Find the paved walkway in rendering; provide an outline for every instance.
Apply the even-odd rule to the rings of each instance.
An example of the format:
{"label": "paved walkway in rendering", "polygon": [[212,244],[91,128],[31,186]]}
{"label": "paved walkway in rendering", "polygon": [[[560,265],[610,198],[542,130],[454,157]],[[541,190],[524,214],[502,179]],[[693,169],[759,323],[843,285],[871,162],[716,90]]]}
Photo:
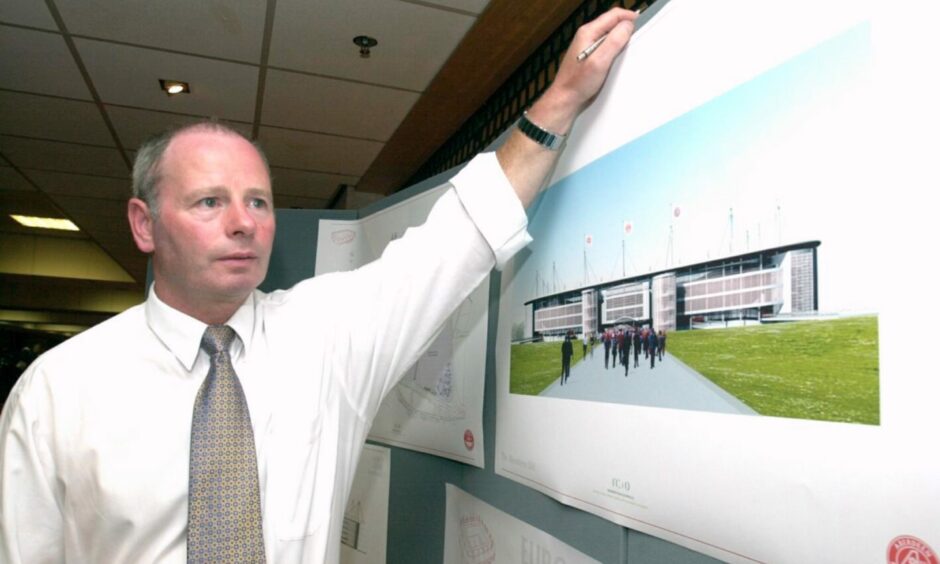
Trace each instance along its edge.
{"label": "paved walkway in rendering", "polygon": [[752,409],[667,352],[662,361],[656,360],[655,367],[650,369],[650,360],[640,353],[638,367],[634,367],[631,349],[629,374],[625,376],[624,366],[620,365],[605,369],[603,345],[599,345],[584,359],[572,367],[570,377],[563,387],[558,379],[542,392],[541,396],[669,408],[740,414],[757,414]]}

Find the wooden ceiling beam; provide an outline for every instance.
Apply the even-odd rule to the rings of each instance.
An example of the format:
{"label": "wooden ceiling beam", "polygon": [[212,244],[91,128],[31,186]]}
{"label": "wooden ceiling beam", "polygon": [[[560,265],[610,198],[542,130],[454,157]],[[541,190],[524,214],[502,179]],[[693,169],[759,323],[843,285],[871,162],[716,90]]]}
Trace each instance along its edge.
{"label": "wooden ceiling beam", "polygon": [[457,131],[460,127],[565,20],[584,0],[492,0],[488,6],[387,143],[356,186],[358,191],[389,194],[402,187],[419,167]]}

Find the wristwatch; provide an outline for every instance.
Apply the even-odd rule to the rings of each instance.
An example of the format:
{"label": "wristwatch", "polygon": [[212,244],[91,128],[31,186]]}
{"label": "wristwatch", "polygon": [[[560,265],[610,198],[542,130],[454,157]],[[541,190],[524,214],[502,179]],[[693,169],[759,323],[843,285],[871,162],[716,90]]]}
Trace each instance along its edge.
{"label": "wristwatch", "polygon": [[568,136],[551,132],[543,128],[529,120],[525,111],[516,124],[519,130],[530,139],[552,151],[556,151],[562,148]]}

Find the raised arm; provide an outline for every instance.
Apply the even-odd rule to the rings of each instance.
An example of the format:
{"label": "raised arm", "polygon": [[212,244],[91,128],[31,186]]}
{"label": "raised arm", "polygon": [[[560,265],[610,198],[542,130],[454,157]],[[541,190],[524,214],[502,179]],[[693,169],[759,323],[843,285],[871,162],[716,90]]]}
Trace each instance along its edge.
{"label": "raised arm", "polygon": [[[526,113],[532,123],[549,132],[567,135],[577,117],[589,104],[600,90],[616,57],[622,52],[633,32],[638,12],[615,8],[579,28],[563,60],[553,83]],[[535,198],[555,164],[559,151],[546,148],[515,129],[502,147],[497,150],[497,159],[524,206],[528,206]],[[578,54],[606,34],[606,38],[590,56],[578,61]]]}

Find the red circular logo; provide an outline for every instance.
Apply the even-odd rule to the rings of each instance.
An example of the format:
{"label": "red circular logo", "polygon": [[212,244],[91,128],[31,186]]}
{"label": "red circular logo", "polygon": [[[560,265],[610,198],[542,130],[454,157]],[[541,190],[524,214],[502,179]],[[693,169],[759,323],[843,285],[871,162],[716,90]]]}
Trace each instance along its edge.
{"label": "red circular logo", "polygon": [[470,429],[466,429],[464,433],[464,443],[467,450],[473,450],[475,442],[474,435]]}
{"label": "red circular logo", "polygon": [[887,560],[889,564],[940,564],[937,555],[930,546],[920,539],[916,537],[908,535],[901,535],[892,540],[888,547]]}

